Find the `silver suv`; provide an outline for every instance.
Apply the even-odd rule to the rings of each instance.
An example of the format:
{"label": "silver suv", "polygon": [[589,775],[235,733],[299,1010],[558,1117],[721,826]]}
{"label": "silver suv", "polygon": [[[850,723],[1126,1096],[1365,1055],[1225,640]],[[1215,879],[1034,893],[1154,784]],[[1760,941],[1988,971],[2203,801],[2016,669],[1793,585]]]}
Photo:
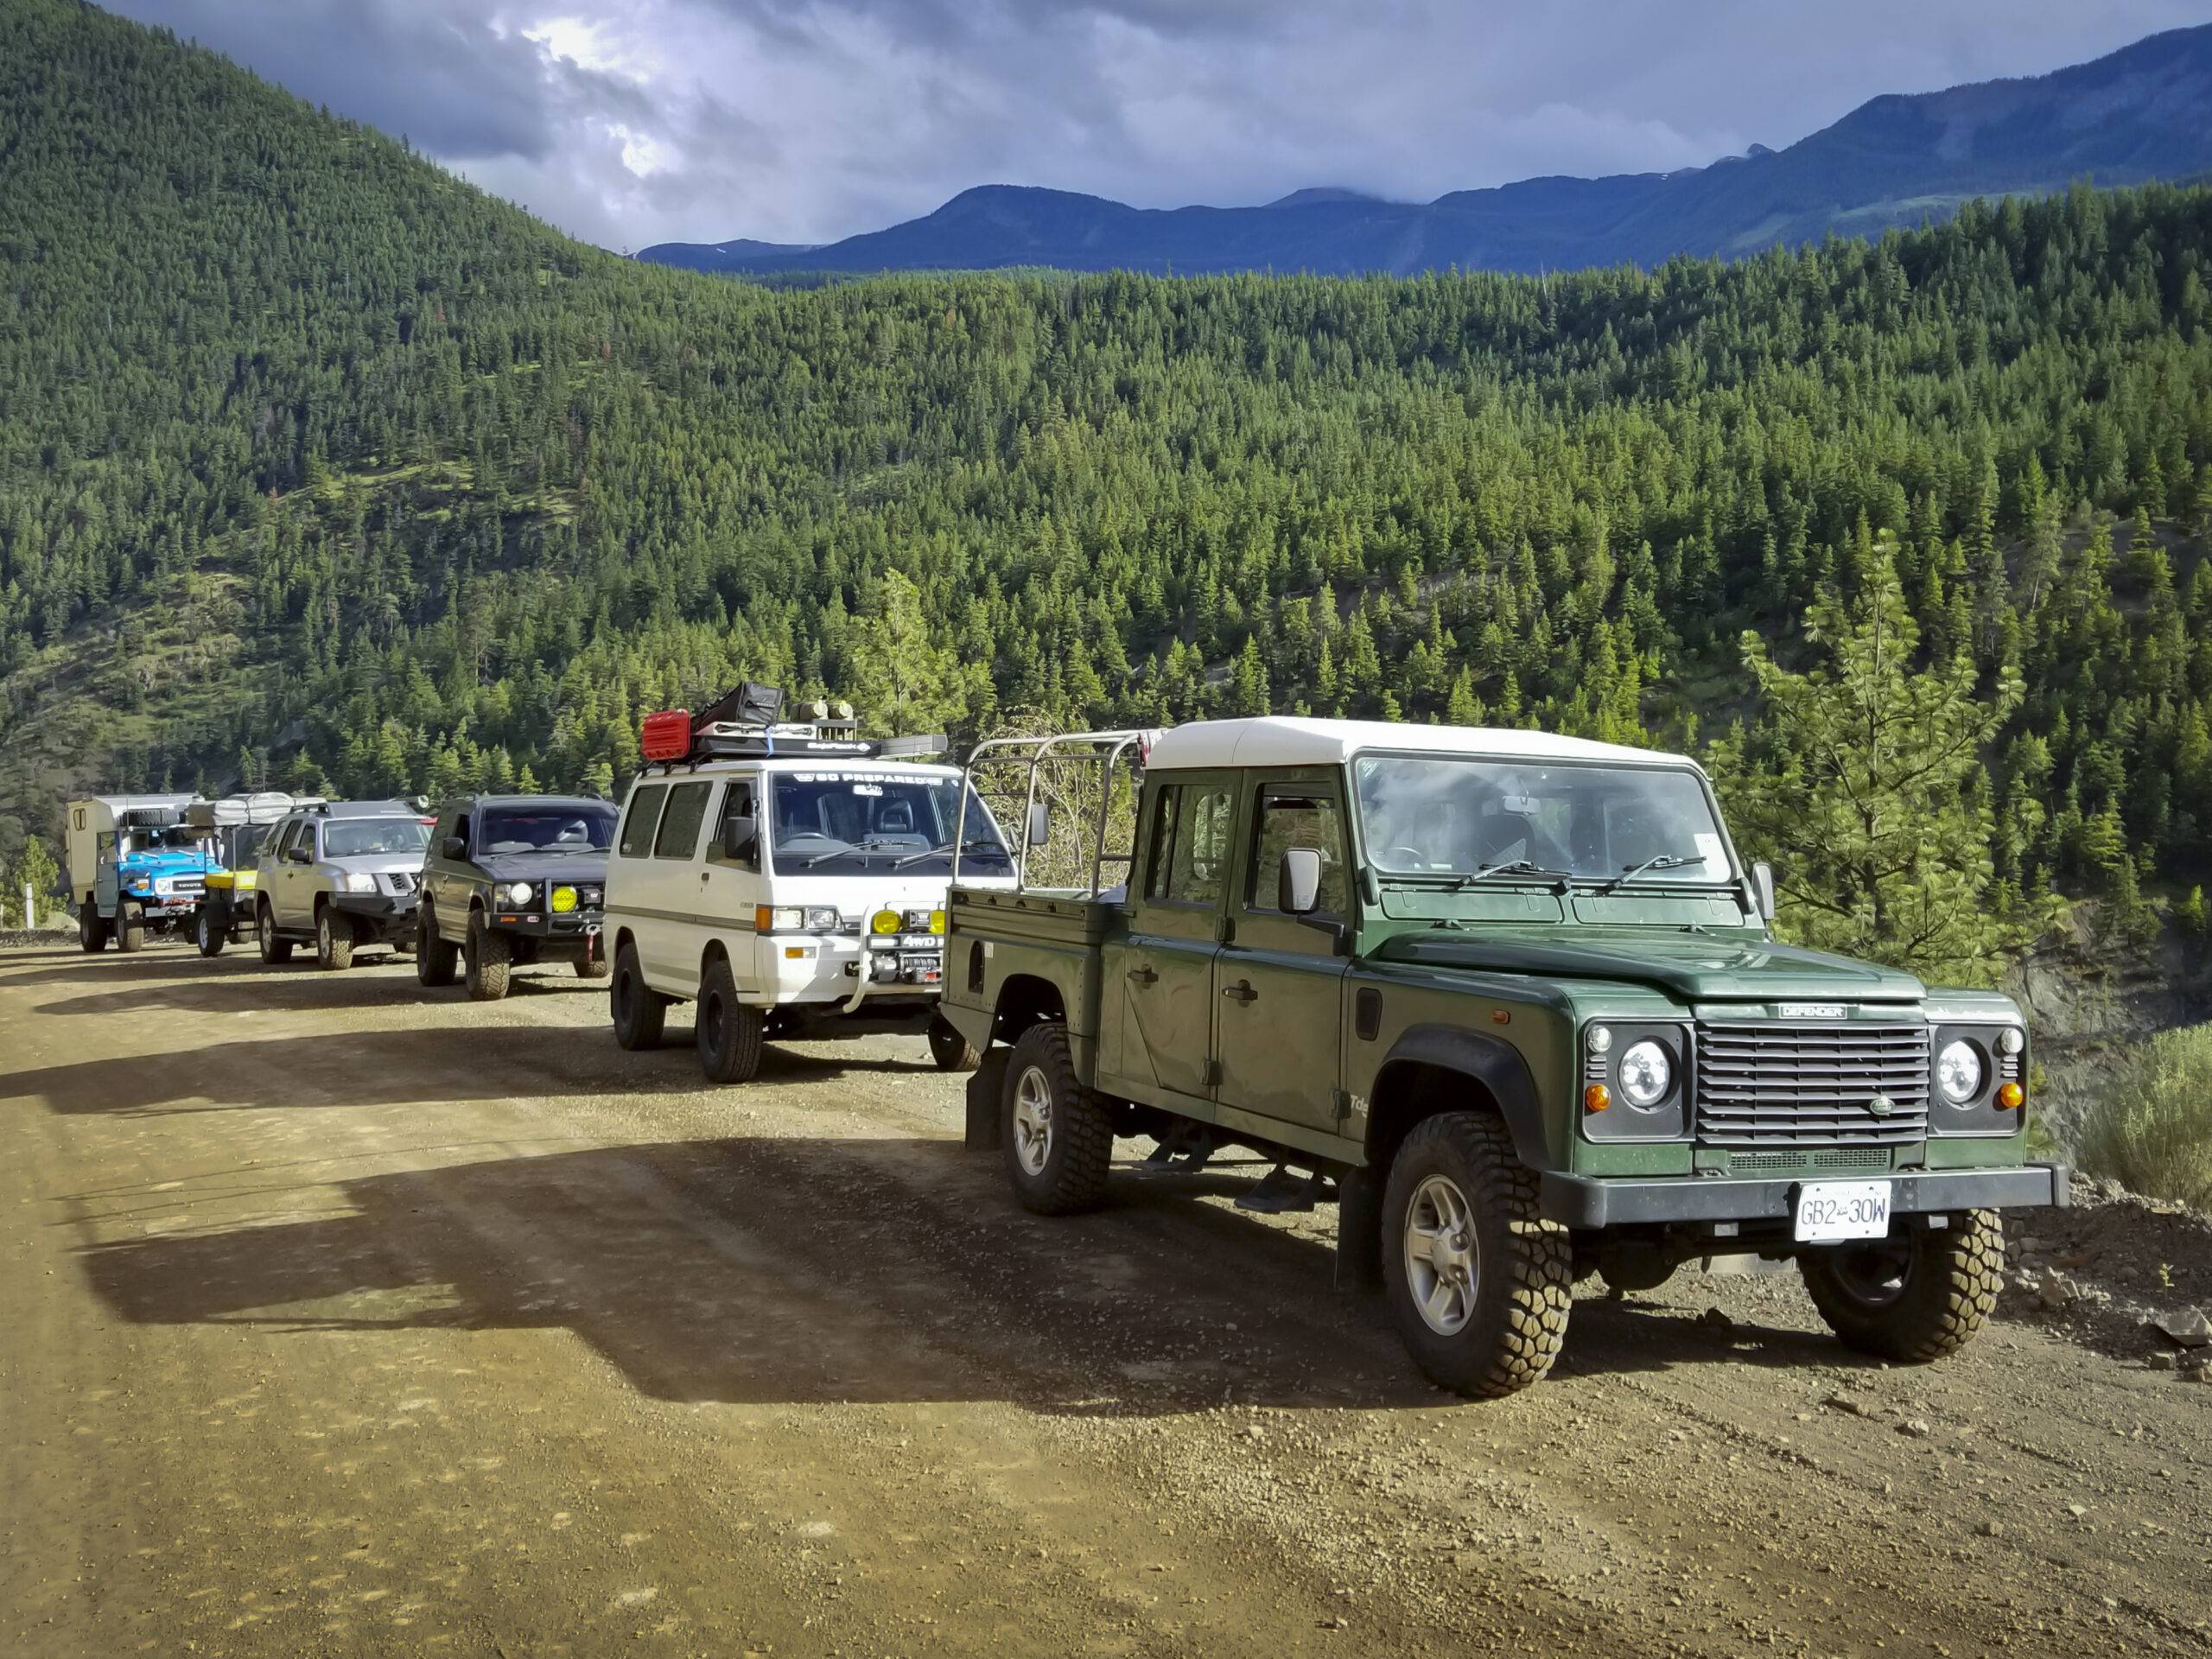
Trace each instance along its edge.
{"label": "silver suv", "polygon": [[385,945],[403,952],[414,947],[420,881],[433,820],[413,802],[385,800],[332,803],[289,815],[263,843],[256,881],[256,918],[261,959],[272,966],[289,961],[296,943],[313,942],[321,968],[346,969],[359,947]]}

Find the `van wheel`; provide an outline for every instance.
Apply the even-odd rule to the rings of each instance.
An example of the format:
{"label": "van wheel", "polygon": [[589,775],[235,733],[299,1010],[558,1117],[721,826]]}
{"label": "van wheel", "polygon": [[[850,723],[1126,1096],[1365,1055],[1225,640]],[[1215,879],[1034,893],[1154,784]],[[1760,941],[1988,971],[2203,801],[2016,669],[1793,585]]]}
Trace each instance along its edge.
{"label": "van wheel", "polygon": [[1460,1112],[1427,1118],[1408,1135],[1392,1163],[1383,1207],[1382,1257],[1388,1297],[1403,1341],[1421,1370],[1440,1386],[1474,1397],[1499,1397],[1525,1388],[1545,1376],[1563,1345],[1571,1306],[1573,1266],[1570,1234],[1540,1214],[1537,1177],[1518,1160],[1504,1123],[1492,1114]]}
{"label": "van wheel", "polygon": [[765,1034],[765,1019],[761,1010],[741,1003],[728,958],[717,957],[704,975],[697,1003],[695,1039],[702,1071],[710,1082],[728,1084],[749,1082],[758,1071]]}
{"label": "van wheel", "polygon": [[118,949],[124,953],[136,953],[144,947],[146,930],[141,908],[124,904],[118,909]]}
{"label": "van wheel", "polygon": [[196,912],[195,933],[198,950],[201,957],[212,958],[220,955],[227,944],[228,919],[227,912],[219,918],[213,906],[203,902]]}
{"label": "van wheel", "polygon": [[610,1013],[618,1045],[626,1051],[658,1048],[663,1041],[665,1018],[671,999],[652,989],[644,981],[634,945],[626,941],[619,949],[610,993]]}
{"label": "van wheel", "polygon": [[1883,1240],[1808,1250],[1796,1259],[1808,1292],[1825,1321],[1847,1346],[1895,1363],[1922,1363],[1948,1357],[1968,1343],[1993,1310],[2002,1282],[2005,1252],[2000,1214],[1993,1210],[1968,1211],[1948,1228],[1908,1230]]}
{"label": "van wheel", "polygon": [[96,953],[105,950],[109,942],[109,928],[106,919],[99,916],[91,901],[87,900],[80,908],[79,912],[80,949],[86,953]]}
{"label": "van wheel", "polygon": [[448,987],[454,982],[459,954],[458,946],[442,941],[436,933],[435,913],[426,900],[420,912],[416,958],[418,983],[426,988]]}
{"label": "van wheel", "polygon": [[503,999],[510,988],[512,953],[512,942],[506,935],[492,931],[480,911],[472,913],[464,951],[466,987],[472,1000],[488,1001]]}
{"label": "van wheel", "polygon": [[940,1071],[950,1072],[972,1072],[977,1069],[982,1061],[982,1051],[970,1043],[960,1030],[940,1014],[931,1015],[927,1033],[927,1039],[933,1061]]}
{"label": "van wheel", "polygon": [[342,926],[336,920],[334,910],[327,905],[318,909],[315,919],[316,951],[318,965],[326,970],[342,970],[351,968],[356,944],[349,924]]}
{"label": "van wheel", "polygon": [[1114,1137],[1109,1119],[1101,1102],[1077,1079],[1065,1024],[1052,1020],[1033,1025],[1017,1039],[1008,1060],[1001,1105],[1001,1142],[1011,1182],[1020,1203],[1035,1213],[1062,1216],[1096,1206],[1104,1198]]}
{"label": "van wheel", "polygon": [[257,931],[259,954],[264,964],[282,965],[289,962],[293,953],[293,942],[278,937],[271,906],[264,900],[257,908]]}

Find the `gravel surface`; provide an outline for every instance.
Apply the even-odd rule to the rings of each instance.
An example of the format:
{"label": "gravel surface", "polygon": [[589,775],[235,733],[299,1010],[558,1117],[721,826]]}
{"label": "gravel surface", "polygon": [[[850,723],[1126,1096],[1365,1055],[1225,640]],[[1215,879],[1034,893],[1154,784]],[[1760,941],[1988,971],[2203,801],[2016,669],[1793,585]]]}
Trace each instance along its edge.
{"label": "gravel surface", "polygon": [[[1974,1347],[1936,1368],[1895,1370],[1854,1359],[1821,1331],[1793,1274],[1698,1274],[1622,1300],[1586,1286],[1554,1376],[1505,1403],[1459,1403],[1412,1373],[1374,1301],[1332,1289],[1332,1213],[1258,1220],[1230,1205],[1247,1173],[1117,1178],[1105,1212],[1052,1223],[1016,1211],[995,1162],[959,1147],[960,1082],[933,1071],[919,1038],[774,1046],[755,1084],[702,1090],[680,1011],[662,1054],[617,1051],[601,988],[545,970],[497,1006],[418,990],[408,964],[373,957],[340,975],[158,947],[130,960],[48,946],[0,952],[0,1654],[2203,1654],[2212,1646],[2212,1371],[2111,1309],[2139,1291],[2183,1307],[2203,1268],[2187,1217],[2139,1250],[2082,1218],[2031,1227],[2073,1300],[2017,1287]],[[2106,1281],[2093,1248],[2149,1283]]]}

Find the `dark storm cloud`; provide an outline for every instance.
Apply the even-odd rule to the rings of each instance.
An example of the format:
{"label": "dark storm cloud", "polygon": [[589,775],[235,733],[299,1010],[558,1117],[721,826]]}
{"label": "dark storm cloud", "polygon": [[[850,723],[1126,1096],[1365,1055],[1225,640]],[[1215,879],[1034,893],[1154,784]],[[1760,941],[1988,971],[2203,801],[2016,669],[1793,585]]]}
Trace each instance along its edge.
{"label": "dark storm cloud", "polygon": [[1009,181],[1092,192],[1148,207],[1265,200],[1305,185],[1343,185],[1408,200],[1540,174],[1661,170],[1703,163],[1756,142],[1784,146],[1882,92],[1917,92],[1998,75],[2037,73],[2111,50],[2152,31],[2202,20],[2190,0],[1857,0],[1849,7],[1765,0],[1552,0],[1538,6],[1482,0],[118,0],[123,11],[197,38],[308,99],[390,130],[576,233],[619,247],[663,239],[823,241],[918,213],[974,183]]}

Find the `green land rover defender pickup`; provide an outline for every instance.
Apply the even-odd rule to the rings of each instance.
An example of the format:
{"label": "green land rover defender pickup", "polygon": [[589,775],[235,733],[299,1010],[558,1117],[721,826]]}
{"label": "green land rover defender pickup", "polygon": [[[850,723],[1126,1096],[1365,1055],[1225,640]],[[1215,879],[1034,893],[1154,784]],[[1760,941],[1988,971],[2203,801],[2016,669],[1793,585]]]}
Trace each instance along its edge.
{"label": "green land rover defender pickup", "polygon": [[[2026,1160],[2027,1034],[2015,1003],[1992,991],[1931,989],[1907,973],[1776,943],[1770,874],[1739,862],[1705,774],[1686,758],[1533,733],[1268,717],[996,745],[992,760],[1027,759],[1030,844],[1014,890],[952,889],[943,1009],[987,1058],[969,1090],[969,1142],[999,1147],[1020,1202],[1048,1215],[1100,1203],[1117,1137],[1147,1136],[1179,1156],[1243,1146],[1336,1187],[1340,1276],[1382,1284],[1414,1359],[1437,1383],[1472,1395],[1505,1395],[1541,1377],[1563,1344],[1575,1280],[1594,1271],[1618,1289],[1653,1287],[1686,1260],[1738,1253],[1796,1261],[1816,1309],[1845,1343],[1894,1361],[1931,1361],[1961,1346],[1990,1313],[2001,1281],[2004,1208],[2065,1203],[2067,1171]],[[1111,778],[1079,836],[1088,885],[1033,886],[1027,868],[1052,834],[1039,766],[1084,756]],[[1134,828],[1125,852],[1109,817]]]}

